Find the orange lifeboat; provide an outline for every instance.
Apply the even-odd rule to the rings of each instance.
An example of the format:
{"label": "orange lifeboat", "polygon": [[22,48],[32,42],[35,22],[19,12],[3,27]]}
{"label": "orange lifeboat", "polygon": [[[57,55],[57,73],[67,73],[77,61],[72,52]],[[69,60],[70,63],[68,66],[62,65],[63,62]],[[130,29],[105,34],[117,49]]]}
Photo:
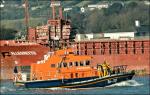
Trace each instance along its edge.
{"label": "orange lifeboat", "polygon": [[35,63],[31,65],[31,79],[29,80],[40,80],[57,79],[68,79],[89,77],[94,76],[98,76],[97,71],[97,70],[92,67],[91,66],[91,61],[92,57],[90,56],[83,56],[75,55],[72,49],[62,49],[64,50],[59,50],[44,57],[46,58],[42,61],[38,62],[38,64]]}
{"label": "orange lifeboat", "polygon": [[126,66],[119,66],[115,67],[115,69],[110,68],[106,62],[105,62],[102,64],[98,64],[97,67],[94,67],[90,64],[92,64],[92,60],[91,62],[92,57],[91,56],[77,55],[74,53],[73,49],[69,48],[67,49],[58,50],[54,52],[50,52],[46,55],[44,55],[44,60],[39,61],[36,63],[31,64],[31,66],[25,70],[23,71],[29,71],[27,72],[21,72],[22,77],[21,79],[23,80],[18,80],[14,83],[23,85],[28,88],[41,88],[58,87],[73,88],[77,88],[98,87],[102,87],[113,84],[119,82],[127,80],[132,79],[134,72],[125,72]]}

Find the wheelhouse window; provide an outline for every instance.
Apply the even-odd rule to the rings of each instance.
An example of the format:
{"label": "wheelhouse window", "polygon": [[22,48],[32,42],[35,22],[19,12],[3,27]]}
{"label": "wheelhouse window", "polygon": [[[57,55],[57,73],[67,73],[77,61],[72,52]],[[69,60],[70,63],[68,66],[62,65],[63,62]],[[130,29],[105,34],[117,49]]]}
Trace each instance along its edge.
{"label": "wheelhouse window", "polygon": [[78,62],[75,62],[75,66],[78,66]]}
{"label": "wheelhouse window", "polygon": [[22,72],[24,72],[29,73],[31,68],[30,66],[20,66]]}
{"label": "wheelhouse window", "polygon": [[78,73],[75,73],[75,77],[78,78]]}
{"label": "wheelhouse window", "polygon": [[58,68],[61,68],[62,66],[62,64],[60,63],[58,63]]}
{"label": "wheelhouse window", "polygon": [[67,63],[65,61],[63,64],[63,67],[67,67]]}
{"label": "wheelhouse window", "polygon": [[69,62],[69,66],[72,67],[73,65],[73,63],[71,62]]}
{"label": "wheelhouse window", "polygon": [[81,60],[80,62],[80,66],[84,66],[84,64]]}
{"label": "wheelhouse window", "polygon": [[85,64],[88,65],[90,65],[90,61],[88,59]]}
{"label": "wheelhouse window", "polygon": [[69,54],[75,54],[73,52],[69,52]]}
{"label": "wheelhouse window", "polygon": [[54,68],[55,68],[56,65],[55,64],[51,64],[51,67]]}

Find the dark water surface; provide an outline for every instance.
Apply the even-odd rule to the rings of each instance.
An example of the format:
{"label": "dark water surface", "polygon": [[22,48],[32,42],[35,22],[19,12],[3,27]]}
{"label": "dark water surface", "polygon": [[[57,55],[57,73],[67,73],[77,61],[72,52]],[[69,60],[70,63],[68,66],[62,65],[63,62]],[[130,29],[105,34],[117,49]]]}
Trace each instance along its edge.
{"label": "dark water surface", "polygon": [[95,88],[81,89],[72,89],[58,88],[42,89],[29,89],[21,87],[15,87],[12,82],[13,81],[4,80],[6,81],[1,81],[0,88],[0,93],[6,95],[19,95],[17,94],[24,95],[45,95],[43,94],[52,95],[150,95],[150,77],[148,76],[144,76],[142,77],[135,77],[131,80],[124,82],[119,83],[106,87],[101,88],[99,87]]}

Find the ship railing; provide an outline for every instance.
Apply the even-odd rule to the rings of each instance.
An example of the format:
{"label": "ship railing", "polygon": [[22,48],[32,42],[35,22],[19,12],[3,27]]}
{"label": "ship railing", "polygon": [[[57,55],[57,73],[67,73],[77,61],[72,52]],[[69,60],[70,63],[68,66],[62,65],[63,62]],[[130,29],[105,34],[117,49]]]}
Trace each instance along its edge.
{"label": "ship railing", "polygon": [[112,70],[112,74],[115,74],[126,73],[126,71],[127,65],[122,65],[118,66],[114,66]]}

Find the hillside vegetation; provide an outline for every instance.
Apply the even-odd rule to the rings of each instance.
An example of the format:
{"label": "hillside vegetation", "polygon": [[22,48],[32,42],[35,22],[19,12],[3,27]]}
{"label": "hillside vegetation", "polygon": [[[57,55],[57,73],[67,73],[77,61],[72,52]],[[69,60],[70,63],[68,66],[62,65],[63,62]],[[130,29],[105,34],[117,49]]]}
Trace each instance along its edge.
{"label": "hillside vegetation", "polygon": [[100,10],[96,10],[96,9],[93,11],[92,12],[90,11],[86,13],[77,13],[79,14],[70,13],[70,18],[72,19],[73,25],[79,28],[80,32],[115,32],[123,32],[135,31],[136,27],[135,26],[135,20],[139,20],[141,25],[150,25],[149,12],[150,11],[149,6],[144,5],[142,2],[129,2],[131,3],[126,3],[123,5],[120,3],[116,3],[112,4],[109,8]]}

